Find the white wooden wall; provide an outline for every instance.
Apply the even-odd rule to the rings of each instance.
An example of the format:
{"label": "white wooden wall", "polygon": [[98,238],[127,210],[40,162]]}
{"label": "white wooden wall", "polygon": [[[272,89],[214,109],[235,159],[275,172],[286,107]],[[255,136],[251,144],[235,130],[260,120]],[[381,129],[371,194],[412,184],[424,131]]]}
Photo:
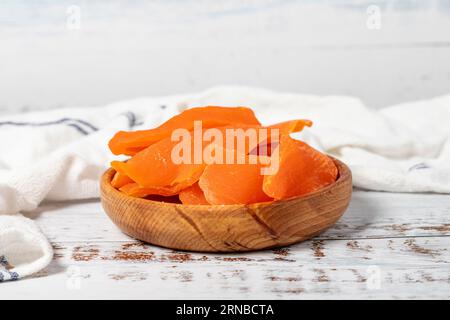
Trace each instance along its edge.
{"label": "white wooden wall", "polygon": [[450,92],[450,0],[400,0],[394,1],[372,0],[323,0],[319,1],[259,0],[169,0],[137,1],[64,0],[58,1],[43,0],[39,1],[0,1],[0,113],[65,106],[90,106],[133,97],[198,91],[219,84],[238,84],[264,87],[276,90],[320,94],[345,94],[359,96],[366,104],[377,108],[404,101],[426,98]]}

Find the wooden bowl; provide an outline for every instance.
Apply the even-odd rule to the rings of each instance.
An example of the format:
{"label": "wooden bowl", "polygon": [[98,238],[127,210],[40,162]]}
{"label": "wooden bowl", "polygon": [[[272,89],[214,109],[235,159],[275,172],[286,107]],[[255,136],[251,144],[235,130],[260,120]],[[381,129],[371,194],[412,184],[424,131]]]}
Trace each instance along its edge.
{"label": "wooden bowl", "polygon": [[155,201],[128,196],[112,187],[110,183],[115,172],[112,168],[105,172],[101,179],[101,200],[104,209],[113,222],[125,233],[137,239],[157,245],[174,249],[182,250],[208,252],[225,252],[248,251],[277,247],[296,243],[315,236],[331,226],[342,216],[350,201],[352,190],[352,179],[350,170],[345,164],[337,160],[333,159],[339,170],[339,175],[336,182],[322,189],[310,194],[285,200],[245,205],[187,205]]}

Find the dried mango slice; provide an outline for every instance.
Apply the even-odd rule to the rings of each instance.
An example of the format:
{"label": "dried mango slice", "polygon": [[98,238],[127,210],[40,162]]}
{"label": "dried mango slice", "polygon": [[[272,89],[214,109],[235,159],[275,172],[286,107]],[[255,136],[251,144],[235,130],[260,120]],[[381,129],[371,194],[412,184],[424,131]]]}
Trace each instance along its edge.
{"label": "dried mango slice", "polygon": [[162,187],[156,188],[144,188],[140,186],[137,183],[133,182],[131,183],[126,184],[118,189],[120,190],[120,191],[130,196],[142,198],[147,196],[150,195],[159,195],[169,197],[167,196],[172,196],[178,193],[178,190],[174,188],[167,187],[167,188]]}
{"label": "dried mango slice", "polygon": [[137,183],[133,182],[131,182],[119,188],[120,191],[130,196],[137,197],[144,197],[149,194],[144,188],[140,187]]}
{"label": "dried mango slice", "polygon": [[192,130],[194,126],[194,121],[202,121],[203,128],[207,128],[218,127],[232,124],[235,125],[243,124],[248,125],[261,125],[250,108],[242,107],[226,107],[208,106],[189,109],[173,117],[155,129],[130,132],[120,131],[116,133],[109,143],[109,147],[113,154],[120,155],[118,154],[133,155],[160,140],[170,136],[175,129],[183,128],[188,130]]}
{"label": "dried mango slice", "polygon": [[[239,149],[239,144],[244,145],[240,150],[242,154],[249,154],[266,156],[270,154],[271,143],[276,133],[278,133],[276,137],[277,143],[280,136],[302,131],[305,126],[312,127],[312,121],[303,119],[293,120],[287,121],[264,127],[248,125],[234,126],[231,125],[218,128],[213,128],[219,131],[224,140],[219,142],[215,141],[213,142],[226,149]],[[262,147],[267,147],[267,152],[262,151]],[[231,133],[227,131],[232,129]],[[274,129],[278,129],[278,132],[275,131]]]}
{"label": "dried mango slice", "polygon": [[[309,120],[303,119],[299,119],[297,120],[291,120],[271,125],[264,128],[269,129],[269,132],[266,139],[261,139],[257,147],[249,151],[249,154],[254,155],[271,156],[271,149],[278,146],[279,140],[282,135],[290,135],[288,134],[299,132],[303,130],[305,126],[310,127],[312,126],[313,122]],[[274,131],[272,129],[279,129],[279,135],[274,139]]]}
{"label": "dried mango slice", "polygon": [[255,164],[250,164],[247,158],[246,164],[211,164],[206,167],[199,181],[199,185],[203,192],[208,203],[213,204],[247,204],[261,202],[273,200],[263,192],[262,188],[264,177],[261,173],[262,166],[260,161]]}
{"label": "dried mango slice", "polygon": [[297,120],[291,120],[271,125],[267,128],[275,129],[279,129],[280,131],[280,135],[283,135],[302,131],[303,130],[305,126],[311,127],[314,123],[310,120],[304,119],[301,119]]}
{"label": "dried mango slice", "polygon": [[205,166],[203,163],[195,164],[197,163],[175,163],[172,158],[172,150],[178,142],[171,141],[169,137],[150,146],[137,154],[126,162],[113,161],[111,165],[115,170],[129,177],[141,187],[152,192],[146,194],[157,194],[166,196],[173,195],[197,182]]}
{"label": "dried mango slice", "polygon": [[181,191],[180,190],[179,197],[180,201],[184,204],[189,205],[208,205],[209,203],[206,199],[204,194],[202,190],[196,182],[195,184]]}
{"label": "dried mango slice", "polygon": [[[111,184],[126,194],[137,197],[162,196],[166,198],[178,196],[182,203],[189,204],[243,204],[268,201],[273,200],[272,196],[265,193],[263,189],[265,181],[261,168],[270,164],[270,158],[260,151],[274,140],[274,129],[278,129],[281,136],[300,131],[306,126],[311,126],[312,122],[308,120],[291,120],[266,127],[262,127],[251,109],[240,107],[235,108],[217,107],[192,108],[171,119],[156,129],[132,132],[119,132],[110,142],[110,149],[117,154],[122,153],[134,156],[126,162],[112,161],[111,166],[117,170]],[[190,159],[195,161],[178,163],[172,159],[174,149],[179,142],[170,140],[173,130],[180,129],[193,130],[195,121],[202,121],[202,130],[213,129],[222,138],[218,139],[212,134],[204,142],[205,136],[200,134],[201,161],[196,161],[194,154],[197,130],[188,132],[191,139]],[[234,149],[231,155],[234,164],[215,164],[205,163],[205,151],[213,152],[209,155],[223,154],[221,163],[227,163],[230,148]],[[228,129],[235,129],[245,134],[244,139],[234,136],[231,144],[227,144],[229,136],[226,134]],[[256,146],[250,143],[252,135],[247,136],[246,129],[254,129],[258,138]],[[250,157],[262,160],[255,163],[249,163]],[[267,129],[267,135],[260,135],[259,129]],[[238,150],[239,141],[246,147]],[[239,184],[229,183],[239,178]],[[244,158],[245,163],[238,162]]]}
{"label": "dried mango slice", "polygon": [[111,179],[111,184],[113,187],[118,189],[127,184],[134,182],[133,180],[124,174],[116,171],[112,180]]}
{"label": "dried mango slice", "polygon": [[279,169],[275,174],[264,176],[263,189],[265,193],[276,200],[289,198],[310,193],[328,185],[336,180],[338,174],[338,170],[334,163],[330,158],[316,150],[307,144],[301,141],[293,139],[287,135],[281,136],[279,147]]}

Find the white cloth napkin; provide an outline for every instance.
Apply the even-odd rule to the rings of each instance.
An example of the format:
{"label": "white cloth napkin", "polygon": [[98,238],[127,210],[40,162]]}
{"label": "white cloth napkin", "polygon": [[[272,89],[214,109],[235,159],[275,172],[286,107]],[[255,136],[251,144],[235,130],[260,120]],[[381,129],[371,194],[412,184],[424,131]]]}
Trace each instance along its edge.
{"label": "white cloth napkin", "polygon": [[135,130],[154,127],[187,107],[209,105],[235,106],[240,105],[252,107],[263,124],[267,124],[297,118],[307,118],[314,121],[315,126],[296,136],[307,141],[317,148],[341,159],[351,167],[355,186],[367,189],[397,192],[431,192],[450,193],[450,95],[429,100],[402,104],[377,111],[367,108],[358,99],[342,96],[321,97],[309,95],[278,93],[260,89],[241,87],[217,87],[198,94],[136,99],[100,107],[60,109],[0,117],[0,281],[20,278],[38,271],[51,261],[52,253],[51,246],[31,220],[25,218],[18,213],[35,209],[44,200],[65,200],[95,198],[99,196],[98,180],[101,174],[115,157],[108,150],[107,143],[117,130]]}

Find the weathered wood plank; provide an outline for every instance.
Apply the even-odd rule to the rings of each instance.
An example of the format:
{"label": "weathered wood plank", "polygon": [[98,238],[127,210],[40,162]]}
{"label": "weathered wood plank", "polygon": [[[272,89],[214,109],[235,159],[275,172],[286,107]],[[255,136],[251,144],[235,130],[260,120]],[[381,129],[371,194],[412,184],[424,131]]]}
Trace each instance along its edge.
{"label": "weathered wood plank", "polygon": [[25,298],[40,297],[69,298],[212,298],[216,299],[237,298],[291,298],[300,299],[323,298],[346,298],[350,299],[373,298],[450,298],[450,237],[442,237],[351,240],[336,240],[310,241],[282,249],[243,254],[218,254],[182,253],[146,245],[133,241],[124,243],[112,242],[54,243],[56,256],[51,266],[32,279],[4,284],[0,287],[0,296],[8,291],[8,298],[20,297]]}
{"label": "weathered wood plank", "polygon": [[53,243],[55,250],[55,258],[51,265],[34,278],[1,285],[0,296],[30,298],[35,297],[74,298],[217,298],[292,298],[296,299],[333,298],[359,299],[364,298],[450,298],[450,243],[449,222],[450,196],[433,194],[399,194],[368,192],[357,190],[354,194],[349,210],[335,227],[313,240],[282,249],[240,254],[207,254],[178,252],[141,243],[124,235],[108,220],[97,200],[65,203],[47,203],[25,216],[34,218]]}
{"label": "weathered wood plank", "polygon": [[[450,235],[450,195],[428,194],[401,194],[355,191],[349,209],[333,228],[320,235],[317,239],[348,239],[413,236],[435,236]],[[65,203],[46,203],[36,210],[25,215],[36,220],[39,225],[51,241],[63,242],[68,241],[128,241],[130,238],[121,233],[112,223],[103,211],[99,202],[94,200]]]}

